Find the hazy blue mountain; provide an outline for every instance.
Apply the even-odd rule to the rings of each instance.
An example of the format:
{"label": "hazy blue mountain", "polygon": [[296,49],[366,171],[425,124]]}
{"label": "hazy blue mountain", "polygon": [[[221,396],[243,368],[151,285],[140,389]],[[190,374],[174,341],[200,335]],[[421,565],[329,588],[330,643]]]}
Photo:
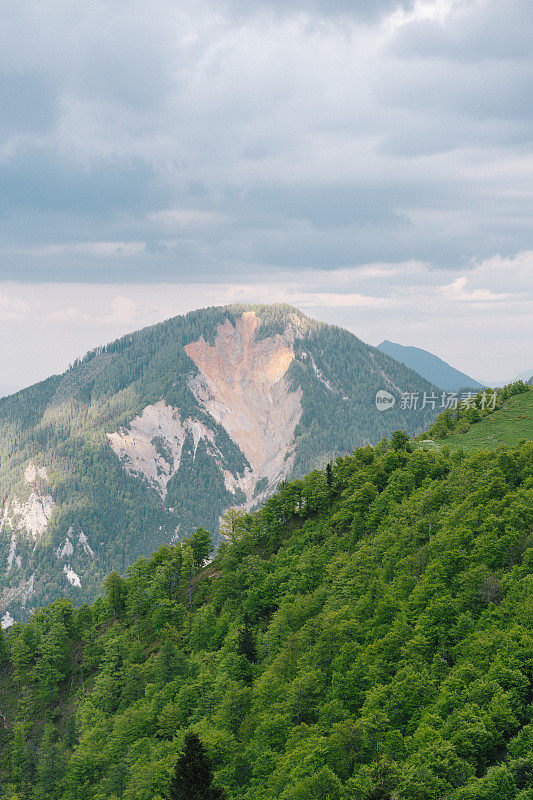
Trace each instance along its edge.
{"label": "hazy blue mountain", "polygon": [[533,368],[525,371],[516,376],[511,380],[505,383],[512,383],[521,380],[528,382],[532,379],[533,375]]}
{"label": "hazy blue mountain", "polygon": [[440,388],[454,392],[464,388],[477,390],[482,389],[483,385],[469,376],[454,368],[442,359],[423,349],[415,347],[401,345],[384,339],[377,347],[381,351],[407,366]]}
{"label": "hazy blue mountain", "polygon": [[490,380],[486,383],[494,388],[501,387],[514,383],[518,381],[523,381],[527,383],[531,381],[533,377],[533,368],[532,368],[519,374],[507,379],[501,380]]}
{"label": "hazy blue mountain", "polygon": [[[32,607],[65,595],[77,603],[97,597],[103,578],[112,568],[122,573],[136,558],[150,553],[162,544],[184,538],[200,524],[216,535],[221,514],[229,507],[250,508],[270,496],[280,482],[324,466],[327,461],[358,446],[379,441],[399,427],[415,434],[429,427],[439,410],[402,408],[400,392],[428,393],[436,389],[414,372],[341,328],[313,321],[289,306],[234,306],[200,310],[126,336],[85,356],[66,371],[0,401],[0,568],[2,576],[0,615],[8,614],[3,624],[26,615]],[[376,393],[396,402],[376,408]]]}

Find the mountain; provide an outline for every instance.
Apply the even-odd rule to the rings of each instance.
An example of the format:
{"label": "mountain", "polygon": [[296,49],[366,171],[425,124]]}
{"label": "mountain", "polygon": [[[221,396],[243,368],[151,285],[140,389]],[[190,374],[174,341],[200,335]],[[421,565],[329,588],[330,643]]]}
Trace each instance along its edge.
{"label": "mountain", "polygon": [[530,382],[533,380],[533,369],[529,369],[517,375],[510,379],[500,380],[494,380],[488,381],[486,385],[492,387],[502,387],[519,381]]}
{"label": "mountain", "polygon": [[385,340],[376,347],[381,351],[407,366],[441,389],[452,392],[457,392],[462,389],[478,390],[483,388],[482,384],[454,368],[440,358],[421,348],[405,346]]}
{"label": "mountain", "polygon": [[[0,610],[5,625],[28,614],[29,609],[64,595],[80,603],[97,597],[104,576],[112,569],[123,572],[135,559],[192,533],[199,524],[216,534],[220,515],[230,506],[253,507],[270,495],[280,482],[326,464],[329,459],[364,444],[377,442],[399,426],[414,434],[428,427],[437,412],[429,408],[417,412],[401,406],[399,391],[430,392],[433,387],[417,375],[343,329],[319,323],[286,306],[235,306],[200,310],[145,329],[89,353],[65,372],[0,401],[0,497],[3,507],[0,525],[0,559],[4,572]],[[395,403],[379,411],[375,402],[378,390]]]}
{"label": "mountain", "polygon": [[521,380],[527,382],[531,381],[533,377],[533,368],[525,371],[514,377],[511,381],[507,381],[506,383],[513,383]]}
{"label": "mountain", "polygon": [[[30,624],[14,626],[7,637],[0,632],[0,798],[47,800],[164,800],[167,791],[187,733],[196,732],[207,751],[216,781],[228,800],[440,800],[530,800],[532,787],[532,635],[533,526],[532,442],[480,453],[412,451],[401,434],[374,448],[366,446],[335,462],[329,478],[321,471],[287,484],[258,511],[235,519],[233,543],[225,545],[210,565],[191,574],[187,547],[167,546],[132,566],[126,579],[109,576],[105,597],[76,611],[64,600],[34,614]],[[194,786],[195,769],[186,788],[191,798],[216,796]]]}

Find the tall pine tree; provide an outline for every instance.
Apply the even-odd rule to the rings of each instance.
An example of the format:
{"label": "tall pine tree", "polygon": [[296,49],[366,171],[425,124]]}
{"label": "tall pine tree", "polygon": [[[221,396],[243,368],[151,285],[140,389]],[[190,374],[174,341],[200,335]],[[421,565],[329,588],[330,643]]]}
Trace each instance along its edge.
{"label": "tall pine tree", "polygon": [[188,733],[185,737],[183,749],[178,758],[172,780],[166,796],[169,800],[224,800],[225,795],[222,789],[212,785],[213,775],[208,756],[200,739],[195,733]]}
{"label": "tall pine tree", "polygon": [[237,647],[237,651],[239,655],[244,655],[250,663],[255,663],[257,659],[257,652],[254,638],[248,626],[249,620],[248,616],[245,612],[244,619],[244,627],[240,632]]}

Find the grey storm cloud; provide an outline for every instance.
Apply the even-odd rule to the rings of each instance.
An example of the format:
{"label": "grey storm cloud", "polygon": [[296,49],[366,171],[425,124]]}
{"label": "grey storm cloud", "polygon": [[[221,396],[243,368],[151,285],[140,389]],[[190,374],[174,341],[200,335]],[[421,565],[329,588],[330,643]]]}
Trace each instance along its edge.
{"label": "grey storm cloud", "polygon": [[343,16],[366,20],[372,20],[401,8],[405,9],[413,5],[414,0],[276,0],[228,0],[225,7],[249,16],[250,11],[258,8],[285,15],[289,12],[297,12],[328,17]]}
{"label": "grey storm cloud", "polygon": [[191,276],[259,274],[269,267],[330,269],[385,260],[394,262],[415,258],[437,267],[457,267],[494,254],[509,255],[531,247],[531,172],[532,19],[526,0],[438,0],[421,8],[409,2],[326,0],[228,0],[131,2],[94,0],[75,8],[65,0],[7,2],[0,39],[0,278],[67,280],[168,280]]}
{"label": "grey storm cloud", "polygon": [[53,87],[44,76],[34,72],[27,73],[21,72],[5,73],[0,80],[0,136],[4,139],[11,135],[23,133],[40,133],[50,129],[57,120],[58,115],[57,98]]}
{"label": "grey storm cloud", "polygon": [[400,76],[384,75],[383,82],[388,100],[416,109],[423,107],[446,113],[457,113],[466,118],[477,120],[503,120],[519,124],[533,119],[533,105],[526,100],[533,95],[533,17],[530,3],[525,0],[509,0],[505,2],[490,1],[482,4],[466,4],[460,7],[445,26],[434,20],[414,21],[403,26],[396,37],[390,50],[403,62],[405,69]]}
{"label": "grey storm cloud", "polygon": [[52,213],[88,214],[95,217],[108,216],[116,211],[131,213],[146,212],[168,201],[168,195],[157,183],[157,176],[153,166],[140,158],[122,159],[115,157],[107,159],[103,158],[87,166],[61,158],[57,152],[41,149],[32,149],[19,152],[5,163],[0,165],[0,182],[2,189],[0,208],[25,208]]}
{"label": "grey storm cloud", "polygon": [[434,59],[452,60],[467,63],[506,60],[515,61],[531,58],[533,51],[532,43],[533,23],[530,0],[510,0],[506,2],[490,0],[483,3],[461,3],[443,26],[438,20],[414,20],[403,26],[395,38],[393,48],[396,54],[404,56],[428,56]]}

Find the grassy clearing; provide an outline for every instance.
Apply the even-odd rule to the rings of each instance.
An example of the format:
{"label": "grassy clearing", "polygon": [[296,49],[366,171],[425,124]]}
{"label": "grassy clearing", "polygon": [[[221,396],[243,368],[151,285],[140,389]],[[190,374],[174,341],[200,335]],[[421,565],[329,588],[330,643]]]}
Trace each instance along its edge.
{"label": "grassy clearing", "polygon": [[438,441],[429,439],[424,441],[417,442],[415,446],[430,449],[440,449],[443,445],[454,448],[461,447],[470,451],[493,449],[501,445],[515,445],[520,439],[533,440],[533,390],[522,394],[516,395],[505,402],[502,408],[483,418],[480,422],[473,424],[466,433],[449,435],[445,440]]}

